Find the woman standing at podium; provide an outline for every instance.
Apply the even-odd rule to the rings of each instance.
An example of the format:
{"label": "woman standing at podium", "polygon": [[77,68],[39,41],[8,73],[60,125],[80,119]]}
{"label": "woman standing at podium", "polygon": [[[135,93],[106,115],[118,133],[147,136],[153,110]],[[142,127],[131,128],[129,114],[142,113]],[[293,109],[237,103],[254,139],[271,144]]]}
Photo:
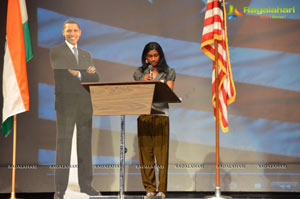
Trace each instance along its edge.
{"label": "woman standing at podium", "polygon": [[[138,139],[140,167],[142,177],[142,181],[148,196],[160,196],[164,199],[167,191],[168,158],[169,154],[169,123],[168,110],[169,108],[167,103],[153,103],[154,108],[158,109],[164,112],[164,114],[154,115],[141,115],[138,119]],[[149,42],[144,48],[141,59],[143,65],[136,70],[133,76],[135,80],[142,80],[146,81],[155,80],[162,80],[172,89],[173,89],[176,76],[175,70],[169,67],[167,63],[161,46],[155,42]],[[159,181],[158,190],[156,187],[155,167],[159,169]]]}

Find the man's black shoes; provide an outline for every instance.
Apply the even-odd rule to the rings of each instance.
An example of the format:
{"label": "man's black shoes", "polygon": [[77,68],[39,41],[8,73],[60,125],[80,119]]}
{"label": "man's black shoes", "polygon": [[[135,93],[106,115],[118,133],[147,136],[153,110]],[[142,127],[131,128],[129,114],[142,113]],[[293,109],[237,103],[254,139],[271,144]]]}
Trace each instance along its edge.
{"label": "man's black shoes", "polygon": [[[101,193],[97,191],[92,187],[87,187],[85,188],[80,190],[81,193],[84,193],[90,196],[101,196]],[[65,193],[63,192],[55,192],[53,199],[64,199],[64,197]]]}
{"label": "man's black shoes", "polygon": [[88,188],[81,189],[80,192],[83,193],[84,193],[90,196],[101,196],[101,193],[97,191],[92,187],[86,187]]}

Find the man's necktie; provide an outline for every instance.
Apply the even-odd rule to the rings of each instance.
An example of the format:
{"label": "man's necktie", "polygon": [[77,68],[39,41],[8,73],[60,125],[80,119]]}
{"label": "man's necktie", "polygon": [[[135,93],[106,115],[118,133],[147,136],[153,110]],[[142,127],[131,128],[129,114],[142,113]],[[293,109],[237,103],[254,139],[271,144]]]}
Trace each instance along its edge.
{"label": "man's necktie", "polygon": [[76,58],[78,64],[78,52],[76,47],[73,47],[73,51]]}

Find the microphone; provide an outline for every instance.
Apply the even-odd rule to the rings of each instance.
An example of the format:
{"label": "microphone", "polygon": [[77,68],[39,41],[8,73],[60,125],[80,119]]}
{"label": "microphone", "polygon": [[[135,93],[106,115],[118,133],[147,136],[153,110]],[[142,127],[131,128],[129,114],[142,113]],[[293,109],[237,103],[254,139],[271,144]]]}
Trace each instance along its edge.
{"label": "microphone", "polygon": [[149,67],[150,73],[149,73],[152,77],[153,75],[153,71],[152,73],[153,67],[151,64],[147,67]]}

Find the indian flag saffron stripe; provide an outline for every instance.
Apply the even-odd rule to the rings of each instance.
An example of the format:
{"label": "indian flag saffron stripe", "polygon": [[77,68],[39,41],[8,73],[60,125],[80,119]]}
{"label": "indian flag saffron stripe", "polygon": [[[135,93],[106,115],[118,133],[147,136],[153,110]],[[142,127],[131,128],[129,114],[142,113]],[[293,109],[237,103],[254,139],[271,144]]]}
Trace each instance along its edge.
{"label": "indian flag saffron stripe", "polygon": [[33,56],[29,30],[27,13],[25,0],[8,0],[7,18],[6,35],[5,53],[4,57],[3,78],[3,119],[1,127],[4,135],[7,136],[9,135],[12,129],[13,121],[13,116],[15,115],[29,110],[29,95],[27,75],[26,61],[30,60]]}

